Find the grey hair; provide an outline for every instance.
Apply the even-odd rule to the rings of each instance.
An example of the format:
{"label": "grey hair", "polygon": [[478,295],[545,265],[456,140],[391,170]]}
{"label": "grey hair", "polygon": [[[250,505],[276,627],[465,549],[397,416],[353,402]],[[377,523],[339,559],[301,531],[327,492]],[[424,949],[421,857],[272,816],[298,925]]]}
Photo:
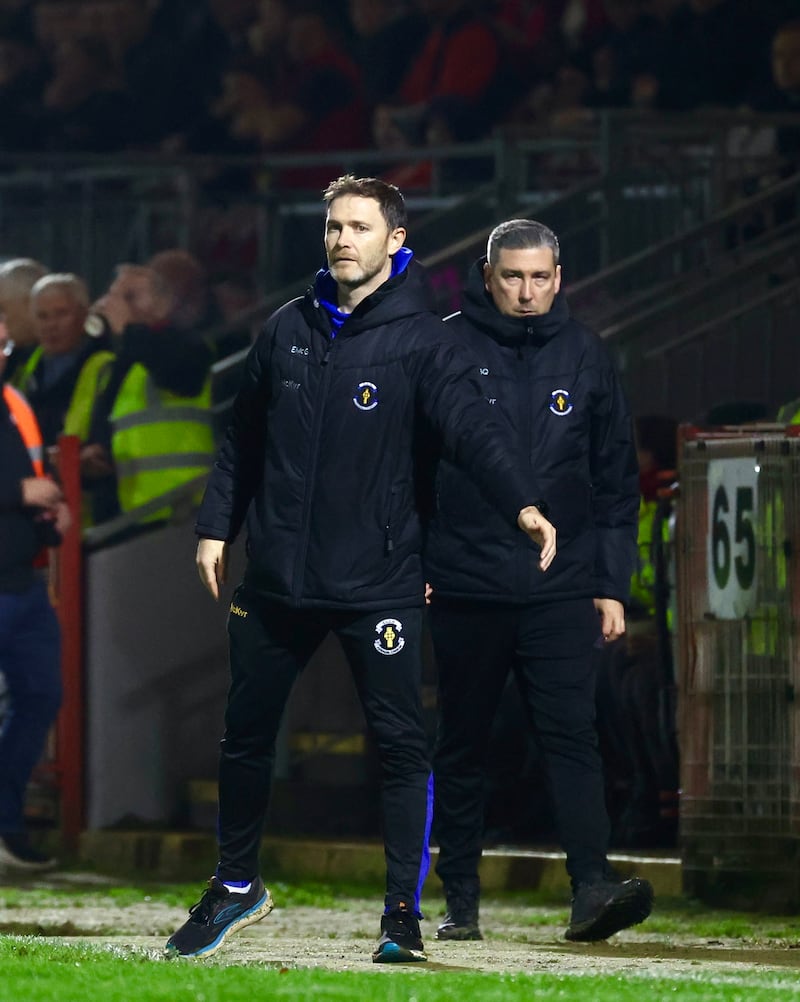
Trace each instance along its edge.
{"label": "grey hair", "polygon": [[487,244],[487,259],[490,266],[494,267],[497,263],[500,251],[504,249],[515,250],[545,247],[552,250],[555,266],[559,263],[560,248],[558,240],[554,232],[542,223],[527,219],[510,219],[495,227],[489,236]]}
{"label": "grey hair", "polygon": [[63,289],[69,292],[76,303],[85,308],[89,306],[89,293],[86,283],[78,276],[72,273],[52,273],[44,276],[37,281],[32,288],[30,294],[31,302],[41,294],[52,289]]}
{"label": "grey hair", "polygon": [[0,293],[14,299],[23,299],[28,297],[32,288],[39,279],[48,273],[48,268],[33,258],[14,258],[4,262],[0,267]]}

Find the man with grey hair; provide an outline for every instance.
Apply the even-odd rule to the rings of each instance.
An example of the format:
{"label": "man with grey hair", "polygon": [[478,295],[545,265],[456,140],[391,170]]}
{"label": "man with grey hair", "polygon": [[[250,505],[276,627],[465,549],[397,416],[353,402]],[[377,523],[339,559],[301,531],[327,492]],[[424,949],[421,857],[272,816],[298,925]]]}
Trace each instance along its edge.
{"label": "man with grey hair", "polygon": [[89,295],[85,281],[73,273],[52,273],[42,276],[30,290],[30,311],[36,333],[37,347],[15,372],[12,382],[28,399],[40,424],[45,446],[54,446],[61,433],[75,434],[84,440],[87,436],[92,409],[98,392],[112,360],[112,354],[104,349],[104,343],[87,335],[84,328],[88,309]]}
{"label": "man with grey hair", "polygon": [[617,639],[625,630],[624,604],[636,558],[638,483],[632,424],[624,395],[602,342],[571,315],[561,289],[558,238],[549,228],[535,221],[515,219],[499,224],[489,236],[487,255],[470,270],[462,311],[447,322],[477,360],[488,408],[502,412],[512,430],[509,447],[533,497],[542,498],[559,533],[559,551],[547,575],[540,574],[527,553],[466,476],[447,459],[440,459],[436,474],[436,506],[426,544],[426,578],[432,587],[431,629],[439,676],[439,719],[434,765],[435,789],[434,833],[440,845],[436,871],[444,883],[448,912],[436,935],[439,940],[479,939],[479,867],[483,821],[483,785],[490,728],[506,682],[512,672],[541,751],[574,895],[567,940],[600,940],[647,917],[652,906],[653,888],[642,879],[621,880],[607,862],[609,826],[595,724],[594,647]]}
{"label": "man with grey hair", "polygon": [[0,319],[7,333],[7,348],[6,379],[11,380],[14,372],[30,355],[35,349],[37,344],[35,325],[30,313],[30,292],[35,283],[49,271],[45,266],[32,258],[22,257],[6,260],[0,267]]}

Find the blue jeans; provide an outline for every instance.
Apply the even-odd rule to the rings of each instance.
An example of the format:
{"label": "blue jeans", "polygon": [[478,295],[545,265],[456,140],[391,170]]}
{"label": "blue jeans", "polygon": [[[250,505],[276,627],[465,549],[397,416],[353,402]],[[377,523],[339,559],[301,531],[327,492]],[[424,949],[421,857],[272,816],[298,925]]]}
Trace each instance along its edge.
{"label": "blue jeans", "polygon": [[0,593],[0,669],[6,680],[9,708],[0,733],[0,834],[22,832],[25,826],[23,816],[25,793],[31,774],[41,755],[49,731],[61,706],[62,692],[60,669],[60,629],[43,582],[39,581],[22,593]]}

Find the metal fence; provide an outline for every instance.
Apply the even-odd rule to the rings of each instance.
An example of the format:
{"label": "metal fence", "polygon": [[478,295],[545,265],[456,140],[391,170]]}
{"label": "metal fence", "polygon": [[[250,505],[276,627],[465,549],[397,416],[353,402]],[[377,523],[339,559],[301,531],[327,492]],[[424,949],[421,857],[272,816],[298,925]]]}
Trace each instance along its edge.
{"label": "metal fence", "polygon": [[800,617],[800,591],[796,563],[800,541],[800,428],[732,427],[711,433],[683,426],[679,461],[680,495],[677,536],[679,727],[682,787],[680,833],[686,891],[699,897],[748,908],[796,908],[800,903],[800,719],[796,697],[800,683],[800,651],[797,640]]}
{"label": "metal fence", "polygon": [[[217,256],[219,268],[250,269],[263,293],[304,275],[319,250],[319,193],[326,180],[346,171],[392,177],[397,168],[421,162],[431,165],[429,182],[405,190],[413,221],[411,242],[426,256],[510,214],[534,214],[574,190],[589,186],[572,255],[576,278],[697,223],[730,202],[753,173],[765,174],[776,159],[772,155],[748,154],[741,142],[734,155],[730,137],[755,128],[753,119],[733,116],[644,116],[630,111],[603,112],[582,128],[555,133],[544,129],[504,130],[482,143],[401,151],[339,150],[324,154],[245,157],[172,157],[128,153],[112,156],[0,156],[0,256],[34,256],[56,269],[80,272],[96,291],[105,285],[115,262],[140,261],[166,246],[180,246]],[[758,130],[769,128],[772,119],[758,119]]]}

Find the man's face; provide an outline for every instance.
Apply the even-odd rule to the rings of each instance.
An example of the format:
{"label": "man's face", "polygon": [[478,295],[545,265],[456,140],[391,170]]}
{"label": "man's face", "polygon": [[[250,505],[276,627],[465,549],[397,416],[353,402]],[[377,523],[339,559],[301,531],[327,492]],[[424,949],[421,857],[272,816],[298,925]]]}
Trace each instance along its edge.
{"label": "man's face", "polygon": [[561,267],[555,264],[552,249],[545,247],[522,249],[501,249],[495,266],[484,264],[484,277],[485,285],[500,313],[512,317],[539,315],[549,312],[561,283]]}
{"label": "man's face", "polygon": [[30,308],[28,297],[20,297],[4,296],[0,293],[0,313],[3,317],[10,338],[20,347],[36,344],[36,331]]}
{"label": "man's face", "polygon": [[778,32],[774,39],[772,49],[772,69],[774,82],[779,89],[791,92],[800,92],[800,28]]}
{"label": "man's face", "polygon": [[328,265],[332,276],[338,285],[351,290],[366,286],[377,288],[391,273],[390,257],[403,245],[406,230],[399,228],[391,233],[375,199],[354,195],[343,195],[330,202],[326,219],[325,244]]}
{"label": "man's face", "polygon": [[169,297],[158,292],[155,276],[149,268],[136,265],[122,265],[109,289],[109,294],[121,297],[125,302],[129,314],[128,322],[149,325],[159,324],[168,319],[172,304]]}
{"label": "man's face", "polygon": [[76,298],[68,288],[51,287],[39,293],[31,303],[31,309],[35,324],[38,338],[45,356],[53,356],[65,354],[75,350],[81,342],[87,310]]}

